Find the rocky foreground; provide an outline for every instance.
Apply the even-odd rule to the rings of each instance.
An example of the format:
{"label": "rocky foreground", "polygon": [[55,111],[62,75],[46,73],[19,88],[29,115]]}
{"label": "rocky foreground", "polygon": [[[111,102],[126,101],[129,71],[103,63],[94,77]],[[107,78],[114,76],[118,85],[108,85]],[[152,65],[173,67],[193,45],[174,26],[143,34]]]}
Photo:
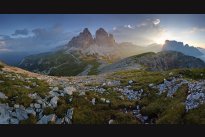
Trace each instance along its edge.
{"label": "rocky foreground", "polygon": [[124,71],[100,75],[88,76],[64,77],[55,77],[37,74],[28,72],[21,69],[5,66],[0,72],[0,124],[159,124],[163,123],[172,124],[180,124],[195,123],[193,124],[205,123],[204,118],[205,111],[204,107],[205,99],[205,73],[204,69],[192,70],[177,70],[162,72],[150,72],[138,70]]}

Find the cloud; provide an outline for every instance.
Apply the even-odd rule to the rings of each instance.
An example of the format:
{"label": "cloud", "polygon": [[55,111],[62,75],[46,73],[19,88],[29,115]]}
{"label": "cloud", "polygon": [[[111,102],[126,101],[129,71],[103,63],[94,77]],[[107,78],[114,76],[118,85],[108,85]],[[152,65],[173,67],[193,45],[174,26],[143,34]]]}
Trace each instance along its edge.
{"label": "cloud", "polygon": [[30,32],[26,29],[20,29],[22,30],[18,29],[20,30],[15,30],[14,34],[12,34],[13,36],[22,35],[28,35],[29,33]]}
{"label": "cloud", "polygon": [[193,27],[183,32],[185,34],[195,34],[201,32],[205,32],[205,28],[201,27]]}
{"label": "cloud", "polygon": [[23,51],[35,53],[41,52],[45,52],[50,50],[60,45],[66,44],[69,41],[73,34],[68,32],[65,32],[61,25],[55,25],[47,28],[36,28],[32,30],[31,31],[31,35],[30,35],[23,37],[9,37],[11,36],[0,35],[0,40],[3,41],[4,41],[4,47],[9,50],[16,51],[20,51],[25,52]]}
{"label": "cloud", "polygon": [[130,42],[134,43],[138,45],[145,46],[156,42],[155,40],[159,37],[161,37],[165,32],[166,31],[165,28],[161,27],[159,19],[147,19],[134,25],[126,25],[115,27],[115,29],[111,29],[113,30],[109,33],[111,33],[115,36],[116,40],[116,41],[121,42]]}
{"label": "cloud", "polygon": [[160,19],[156,19],[152,21],[154,25],[158,25],[160,23]]}

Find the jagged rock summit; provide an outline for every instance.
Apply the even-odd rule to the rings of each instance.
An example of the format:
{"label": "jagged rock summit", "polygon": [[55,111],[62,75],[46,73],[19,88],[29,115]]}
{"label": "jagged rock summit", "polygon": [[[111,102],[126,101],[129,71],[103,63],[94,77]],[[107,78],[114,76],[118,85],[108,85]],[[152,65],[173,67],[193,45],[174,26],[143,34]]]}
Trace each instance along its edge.
{"label": "jagged rock summit", "polygon": [[183,42],[179,42],[175,41],[166,40],[164,45],[163,46],[162,50],[164,51],[168,51],[168,50],[181,52],[186,55],[198,57],[203,55],[203,53],[201,52],[196,48],[192,46],[190,46],[187,44],[183,45],[185,44]]}

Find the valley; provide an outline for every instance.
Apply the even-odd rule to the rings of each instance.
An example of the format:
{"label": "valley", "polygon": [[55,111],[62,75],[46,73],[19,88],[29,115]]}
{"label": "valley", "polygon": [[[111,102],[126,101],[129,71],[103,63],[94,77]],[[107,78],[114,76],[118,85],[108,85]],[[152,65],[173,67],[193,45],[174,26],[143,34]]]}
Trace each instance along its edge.
{"label": "valley", "polygon": [[203,118],[204,113],[205,91],[205,69],[180,69],[158,72],[154,72],[142,70],[127,70],[91,76],[85,76],[63,77],[43,75],[26,71],[19,68],[16,68],[5,65],[0,72],[1,79],[0,84],[1,93],[0,100],[1,104],[0,109],[1,114],[0,119],[0,124],[195,124],[204,123]]}

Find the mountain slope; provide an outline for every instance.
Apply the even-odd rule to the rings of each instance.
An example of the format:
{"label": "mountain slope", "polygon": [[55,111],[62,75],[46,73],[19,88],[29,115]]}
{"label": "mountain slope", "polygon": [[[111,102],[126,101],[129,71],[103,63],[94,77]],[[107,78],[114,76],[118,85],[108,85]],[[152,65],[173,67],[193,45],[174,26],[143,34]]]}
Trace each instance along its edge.
{"label": "mountain slope", "polygon": [[[94,124],[177,124],[204,124],[205,102],[205,69],[181,69],[159,72],[145,71],[143,70],[121,71],[108,74],[89,76],[61,77],[49,76],[32,73],[18,68],[11,67],[6,65],[0,72],[0,113],[0,124]],[[138,55],[137,58],[156,55],[155,53],[147,53],[142,55]]]}
{"label": "mountain slope", "polygon": [[157,53],[150,52],[141,54],[126,58],[108,66],[106,66],[100,70],[101,73],[106,72],[110,72],[118,70],[133,69],[144,69],[154,71],[168,70],[172,69],[183,68],[203,68],[205,67],[205,63],[201,60],[195,57],[185,55],[179,52],[171,51],[165,51]]}

